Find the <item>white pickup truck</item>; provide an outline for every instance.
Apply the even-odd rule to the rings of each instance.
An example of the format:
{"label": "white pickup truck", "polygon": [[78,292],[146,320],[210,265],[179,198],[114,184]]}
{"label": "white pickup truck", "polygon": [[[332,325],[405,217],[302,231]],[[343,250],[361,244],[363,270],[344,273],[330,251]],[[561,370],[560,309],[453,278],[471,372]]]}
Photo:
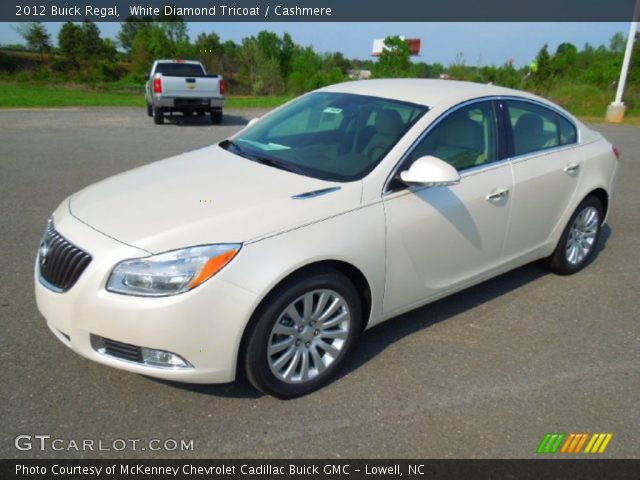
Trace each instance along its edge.
{"label": "white pickup truck", "polygon": [[148,115],[153,117],[155,124],[164,124],[164,113],[182,112],[185,116],[194,114],[203,115],[209,112],[212,124],[219,124],[222,120],[225,89],[225,83],[221,75],[208,75],[201,62],[181,60],[156,60],[153,65],[145,87],[145,93]]}

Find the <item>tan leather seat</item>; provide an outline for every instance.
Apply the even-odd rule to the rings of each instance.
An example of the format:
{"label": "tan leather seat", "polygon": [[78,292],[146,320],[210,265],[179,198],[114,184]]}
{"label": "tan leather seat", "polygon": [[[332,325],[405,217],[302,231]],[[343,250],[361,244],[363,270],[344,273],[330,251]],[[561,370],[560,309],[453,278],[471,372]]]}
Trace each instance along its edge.
{"label": "tan leather seat", "polygon": [[399,138],[404,129],[404,124],[400,115],[397,111],[389,109],[384,109],[376,113],[375,126],[376,131],[367,144],[363,152],[371,161],[377,161]]}
{"label": "tan leather seat", "polygon": [[518,119],[513,130],[515,155],[519,155],[524,154],[538,150],[542,148],[544,144],[543,129],[543,121],[540,116],[532,114],[523,114]]}
{"label": "tan leather seat", "polygon": [[482,126],[471,119],[460,116],[457,118],[452,118],[447,127],[442,144],[437,147],[434,152],[435,156],[449,162],[455,167],[459,169],[465,168],[482,163],[484,159],[484,138]]}

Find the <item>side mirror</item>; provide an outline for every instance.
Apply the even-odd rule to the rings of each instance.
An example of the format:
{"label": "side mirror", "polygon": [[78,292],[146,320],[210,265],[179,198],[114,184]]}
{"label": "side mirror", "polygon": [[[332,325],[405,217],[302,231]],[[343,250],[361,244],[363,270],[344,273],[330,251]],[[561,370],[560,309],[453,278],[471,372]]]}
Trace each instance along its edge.
{"label": "side mirror", "polygon": [[437,186],[446,186],[458,184],[461,180],[458,172],[453,166],[438,158],[431,156],[425,156],[419,158],[413,162],[409,169],[400,173],[399,177],[402,182],[408,185],[416,185],[432,187]]}
{"label": "side mirror", "polygon": [[246,126],[248,127],[252,125],[258,121],[259,119],[259,117],[254,118],[250,119]]}

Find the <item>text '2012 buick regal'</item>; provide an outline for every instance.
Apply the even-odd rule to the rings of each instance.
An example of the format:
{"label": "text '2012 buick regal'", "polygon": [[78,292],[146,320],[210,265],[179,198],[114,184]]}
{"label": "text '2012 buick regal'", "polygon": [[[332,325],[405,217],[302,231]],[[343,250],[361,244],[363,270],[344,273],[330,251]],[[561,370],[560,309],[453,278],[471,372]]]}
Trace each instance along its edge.
{"label": "text '2012 buick regal'", "polygon": [[36,301],[51,330],[62,342],[88,359],[133,372],[177,381],[204,383],[229,382],[244,374],[257,389],[281,398],[306,394],[326,383],[336,372],[362,330],[417,307],[534,260],[546,258],[553,272],[570,275],[585,266],[593,256],[609,206],[618,164],[616,148],[559,107],[531,94],[492,86],[439,80],[380,80],[339,84],[307,94],[273,111],[222,143],[129,171],[90,186],[62,202],[49,220],[35,266]]}

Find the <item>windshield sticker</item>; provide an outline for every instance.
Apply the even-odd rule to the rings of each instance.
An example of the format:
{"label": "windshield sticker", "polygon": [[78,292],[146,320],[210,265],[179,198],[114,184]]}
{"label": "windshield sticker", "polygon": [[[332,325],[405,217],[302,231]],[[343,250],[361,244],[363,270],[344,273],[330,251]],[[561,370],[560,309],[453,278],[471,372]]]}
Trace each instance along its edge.
{"label": "windshield sticker", "polygon": [[332,107],[328,107],[323,110],[323,113],[338,114],[342,113],[343,110],[339,108]]}

